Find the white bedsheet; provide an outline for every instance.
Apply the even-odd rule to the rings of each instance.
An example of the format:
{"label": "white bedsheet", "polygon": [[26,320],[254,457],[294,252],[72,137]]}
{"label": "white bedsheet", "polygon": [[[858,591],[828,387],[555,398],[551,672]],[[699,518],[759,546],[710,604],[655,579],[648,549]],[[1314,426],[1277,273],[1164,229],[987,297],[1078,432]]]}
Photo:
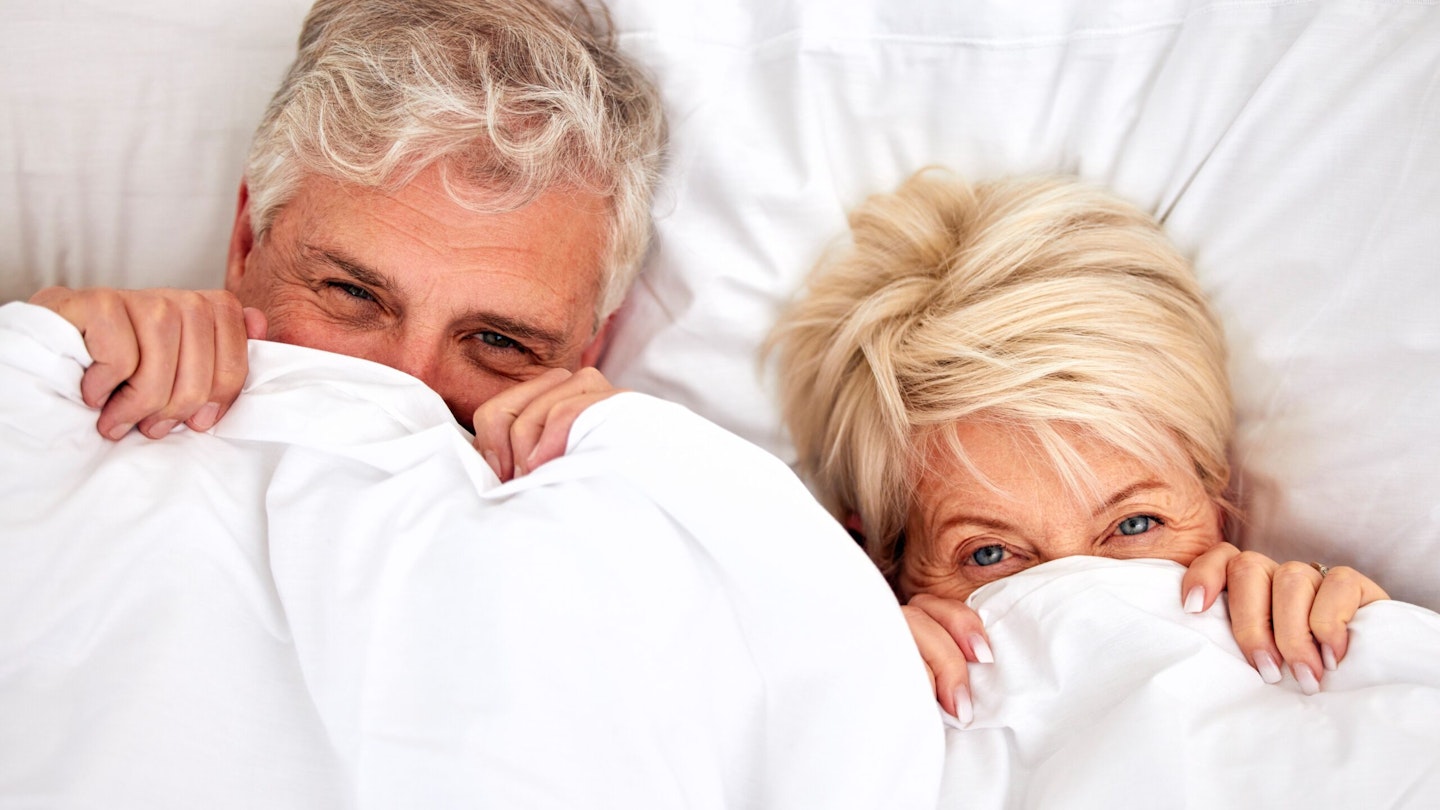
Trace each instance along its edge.
{"label": "white bedsheet", "polygon": [[406,375],[371,363],[278,344],[253,342],[247,393],[213,432],[106,443],[76,393],[86,354],[77,334],[49,311],[11,303],[0,314],[0,807],[484,807],[505,808],[934,807],[941,774],[944,738],[919,659],[893,599],[878,574],[779,462],[679,407],[627,393],[589,409],[575,426],[567,456],[514,483],[498,484],[438,398]]}
{"label": "white bedsheet", "polygon": [[1291,678],[1269,686],[1243,660],[1229,629],[1223,601],[1202,615],[1186,615],[1179,606],[1181,566],[1163,561],[1115,561],[1073,556],[1043,565],[976,591],[971,603],[984,615],[997,663],[971,667],[976,718],[969,729],[948,728],[943,808],[1217,808],[1228,807],[1361,808],[1440,808],[1440,614],[1409,604],[1386,601],[1362,608],[1351,626],[1351,649],[1337,671],[1326,673],[1321,694],[1305,697]]}

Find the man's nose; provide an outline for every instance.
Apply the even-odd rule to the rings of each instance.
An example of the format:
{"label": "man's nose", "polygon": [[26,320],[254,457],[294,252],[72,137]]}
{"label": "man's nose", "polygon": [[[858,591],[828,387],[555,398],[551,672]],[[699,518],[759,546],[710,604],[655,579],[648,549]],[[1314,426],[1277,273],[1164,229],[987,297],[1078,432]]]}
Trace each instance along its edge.
{"label": "man's nose", "polygon": [[433,352],[426,347],[419,346],[398,336],[390,339],[382,338],[372,345],[367,358],[408,374],[424,382],[433,389],[433,385],[438,365]]}

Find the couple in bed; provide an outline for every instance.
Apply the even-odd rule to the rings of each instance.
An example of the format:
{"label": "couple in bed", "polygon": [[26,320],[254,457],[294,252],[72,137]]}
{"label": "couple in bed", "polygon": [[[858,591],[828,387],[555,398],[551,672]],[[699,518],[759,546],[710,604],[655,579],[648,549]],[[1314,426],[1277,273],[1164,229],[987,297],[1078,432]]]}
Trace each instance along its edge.
{"label": "couple in bed", "polygon": [[[1019,181],[975,188],[926,173],[856,212],[854,249],[829,260],[777,333],[787,416],[807,474],[833,512],[864,537],[866,549],[899,594],[942,707],[964,723],[972,712],[966,664],[992,660],[983,625],[962,600],[982,584],[1067,554],[1166,559],[1189,566],[1177,599],[1190,612],[1205,611],[1228,587],[1236,641],[1267,683],[1289,673],[1310,693],[1346,655],[1346,621],[1385,592],[1354,570],[1272,561],[1224,543],[1230,410],[1220,333],[1187,269],[1151,219],[1101,193],[1062,181]],[[474,427],[474,447],[503,482],[562,455],[571,426],[586,408],[616,393],[596,369],[607,325],[647,252],[651,192],[662,160],[664,126],[656,90],[601,31],[597,17],[535,3],[319,1],[307,20],[298,56],[258,129],[242,181],[222,292],[43,289],[31,299],[73,323],[94,360],[79,383],[85,402],[99,409],[98,431],[117,440],[133,430],[160,441],[179,425],[207,431],[223,418],[246,380],[246,339],[263,338],[365,358],[407,372],[440,394],[457,421]]]}

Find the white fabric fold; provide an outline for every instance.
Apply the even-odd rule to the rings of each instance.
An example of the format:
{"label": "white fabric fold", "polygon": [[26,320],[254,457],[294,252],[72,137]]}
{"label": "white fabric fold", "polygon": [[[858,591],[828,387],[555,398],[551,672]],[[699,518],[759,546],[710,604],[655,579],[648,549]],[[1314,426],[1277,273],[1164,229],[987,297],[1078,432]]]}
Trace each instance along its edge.
{"label": "white fabric fold", "polygon": [[780,461],[678,407],[638,394],[620,394],[588,410],[574,426],[568,455],[515,482],[499,484],[437,396],[403,373],[363,361],[274,343],[252,342],[247,391],[213,431],[107,442],[94,429],[95,412],[73,398],[86,357],[69,324],[43,309],[13,303],[0,309],[0,779],[3,806],[223,807],[934,807],[944,740],[921,663],[888,587]]}
{"label": "white fabric fold", "polygon": [[1350,627],[1350,649],[1336,671],[1325,673],[1320,694],[1306,697],[1292,677],[1268,686],[1246,661],[1233,638],[1223,598],[1203,614],[1184,614],[1180,596],[1181,565],[1164,561],[1068,557],[988,585],[970,597],[986,623],[996,663],[970,666],[975,712],[970,728],[960,729],[948,718],[944,808],[1288,807],[1323,808],[1430,808],[1440,803],[1440,614],[1393,600],[1361,608]]}

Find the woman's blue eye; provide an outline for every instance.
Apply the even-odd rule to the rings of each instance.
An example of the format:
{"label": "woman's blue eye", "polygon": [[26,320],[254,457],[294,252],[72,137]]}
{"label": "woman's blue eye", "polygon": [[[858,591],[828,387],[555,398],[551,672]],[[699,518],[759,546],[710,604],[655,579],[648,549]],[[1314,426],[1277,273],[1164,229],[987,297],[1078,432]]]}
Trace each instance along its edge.
{"label": "woman's blue eye", "polygon": [[1126,518],[1116,527],[1119,534],[1129,536],[1139,535],[1149,531],[1158,524],[1158,520],[1150,516],[1143,515]]}
{"label": "woman's blue eye", "polygon": [[983,566],[990,566],[1001,562],[1004,558],[1005,554],[1004,547],[999,545],[992,545],[983,547],[973,552],[971,556],[972,560],[978,565]]}

